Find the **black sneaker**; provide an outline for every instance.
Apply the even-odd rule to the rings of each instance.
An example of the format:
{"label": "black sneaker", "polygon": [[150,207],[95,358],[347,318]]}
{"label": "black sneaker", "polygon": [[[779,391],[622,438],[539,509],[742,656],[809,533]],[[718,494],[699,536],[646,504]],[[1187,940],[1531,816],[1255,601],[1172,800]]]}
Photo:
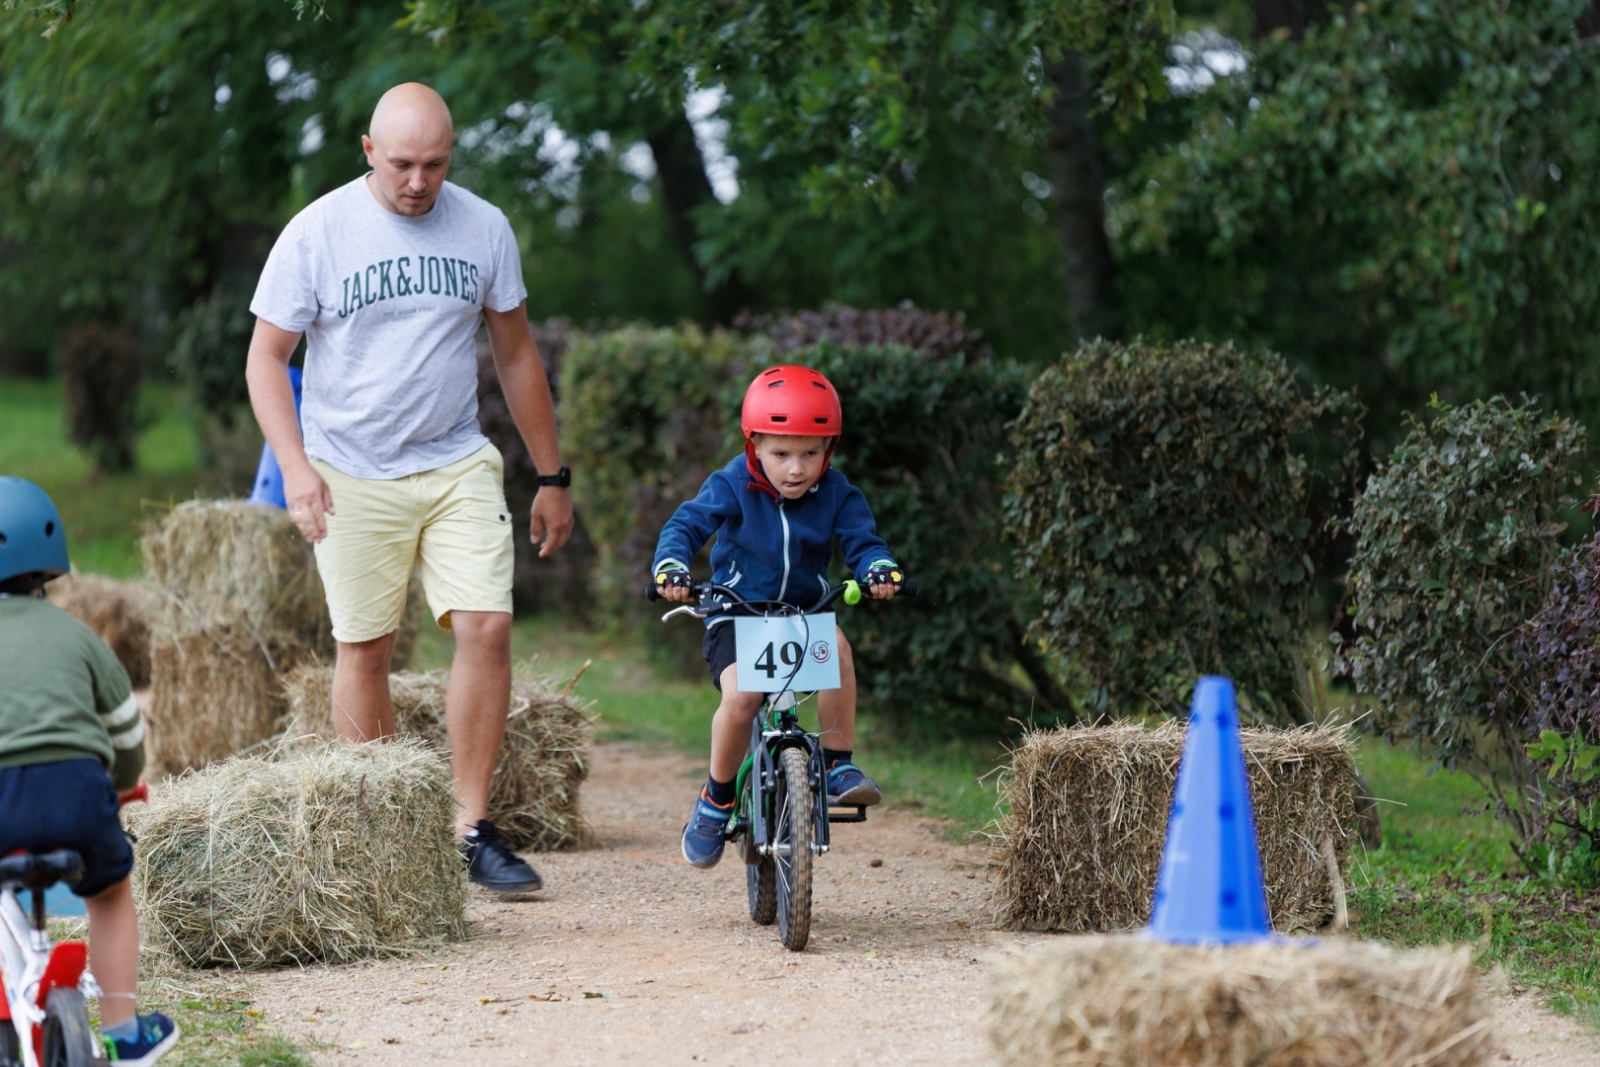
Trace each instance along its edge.
{"label": "black sneaker", "polygon": [[459,846],[472,883],[496,893],[517,893],[534,892],[542,889],[542,879],[531,866],[512,852],[499,836],[493,824],[487,819],[478,821],[476,838],[463,838]]}

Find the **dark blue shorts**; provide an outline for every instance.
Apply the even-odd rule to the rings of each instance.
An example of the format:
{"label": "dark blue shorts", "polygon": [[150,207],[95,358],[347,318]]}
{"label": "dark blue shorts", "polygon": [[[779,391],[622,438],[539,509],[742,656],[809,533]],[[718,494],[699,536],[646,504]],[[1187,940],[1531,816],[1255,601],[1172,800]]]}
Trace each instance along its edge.
{"label": "dark blue shorts", "polygon": [[87,758],[0,769],[0,856],[16,850],[41,852],[64,847],[78,852],[85,862],[85,875],[72,892],[81,897],[92,897],[126,878],[133,868],[133,850],[120,822],[118,798],[108,774],[98,759]]}
{"label": "dark blue shorts", "polygon": [[715,687],[721,692],[722,687],[721,676],[725,669],[736,662],[735,624],[729,619],[708,629],[703,639],[702,649]]}

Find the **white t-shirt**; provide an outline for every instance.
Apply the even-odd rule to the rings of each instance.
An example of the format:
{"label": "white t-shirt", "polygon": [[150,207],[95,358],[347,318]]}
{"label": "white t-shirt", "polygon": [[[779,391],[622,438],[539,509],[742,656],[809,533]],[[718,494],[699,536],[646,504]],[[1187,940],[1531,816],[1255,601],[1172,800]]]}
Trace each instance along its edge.
{"label": "white t-shirt", "polygon": [[475,340],[483,309],[511,311],[527,297],[515,238],[504,214],[485,200],[446,181],[431,211],[418,217],[401,216],[383,208],[362,177],[318,199],[295,216],[277,239],[262,273],[249,310],[261,319],[307,338],[301,419],[306,452],[344,473],[368,479],[392,479],[449,465],[487,443],[478,426]]}

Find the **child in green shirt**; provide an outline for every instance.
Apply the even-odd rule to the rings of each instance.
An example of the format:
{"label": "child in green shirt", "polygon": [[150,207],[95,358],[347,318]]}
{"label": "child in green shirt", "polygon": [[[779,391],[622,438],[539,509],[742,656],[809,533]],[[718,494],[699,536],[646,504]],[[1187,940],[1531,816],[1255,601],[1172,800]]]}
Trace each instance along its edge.
{"label": "child in green shirt", "polygon": [[85,899],[90,929],[91,967],[102,990],[101,1031],[109,1060],[123,1067],[149,1067],[176,1043],[178,1030],[165,1014],[137,1015],[138,924],[129,879],[134,856],[119,819],[119,793],[137,785],[144,766],[143,723],[126,674],[108,648],[82,623],[41,599],[45,583],[69,570],[66,542],[59,514],[47,493],[23,479],[0,475],[0,813],[0,854],[68,848],[82,855],[85,873],[72,892]]}

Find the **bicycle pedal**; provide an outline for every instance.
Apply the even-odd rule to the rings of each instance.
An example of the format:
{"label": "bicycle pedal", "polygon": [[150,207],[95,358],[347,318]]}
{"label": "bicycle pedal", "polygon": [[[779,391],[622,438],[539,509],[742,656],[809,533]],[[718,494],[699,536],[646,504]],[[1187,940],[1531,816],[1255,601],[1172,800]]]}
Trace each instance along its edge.
{"label": "bicycle pedal", "polygon": [[854,806],[853,810],[846,808],[838,808],[830,807],[828,811],[828,823],[863,823],[867,821],[867,806]]}

